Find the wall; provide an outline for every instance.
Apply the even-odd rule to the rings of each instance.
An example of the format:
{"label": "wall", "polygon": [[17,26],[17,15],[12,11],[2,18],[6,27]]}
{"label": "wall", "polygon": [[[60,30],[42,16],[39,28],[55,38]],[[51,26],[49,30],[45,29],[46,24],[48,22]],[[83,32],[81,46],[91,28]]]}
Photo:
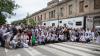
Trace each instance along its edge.
{"label": "wall", "polygon": [[[67,26],[67,27],[72,28],[83,28],[84,21],[84,17],[76,17],[74,18],[62,19],[60,20],[59,21],[62,21],[62,23],[59,23],[59,26],[64,26],[65,23]],[[52,23],[55,23],[56,28],[58,25],[58,21],[58,20],[54,20],[52,21],[47,21],[42,23],[43,26],[45,22],[47,24],[44,26],[52,26]],[[76,23],[76,22],[80,22],[81,20],[82,24],[81,26],[77,26]],[[77,19],[77,20],[76,21],[76,19]]]}
{"label": "wall", "polygon": [[[84,12],[82,12],[81,13],[79,12],[79,3],[80,1],[83,1],[83,0],[71,0],[67,2],[66,1],[63,3],[57,6],[54,5],[52,5],[46,8],[50,8],[46,10],[36,14],[36,15],[33,15],[33,17],[36,16],[36,17],[42,14],[44,18],[44,13],[46,13],[46,19],[43,18],[43,20],[42,21],[45,22],[46,21],[46,22],[51,22],[52,21],[52,22],[56,22],[56,24],[58,24],[58,18],[61,20],[63,19],[71,19],[72,17],[76,18],[77,20],[78,18],[75,17],[81,17],[81,16],[83,17],[86,16],[86,17],[91,15],[92,17],[95,17],[93,15],[95,15],[96,16],[96,14],[99,14],[100,17],[100,9],[94,9],[94,0],[84,0]],[[49,13],[50,11],[55,10],[56,11],[55,18],[49,18]],[[69,15],[69,5],[71,5],[71,4],[73,5],[72,11],[73,10],[73,13],[71,15]],[[63,12],[64,12],[64,16],[63,17],[60,16],[60,9],[61,7],[64,7],[64,11]],[[88,26],[90,23],[87,21],[87,28],[88,28]],[[91,23],[91,27],[89,27],[90,28],[92,27],[92,24],[93,22]],[[36,21],[40,22],[38,20],[38,17]],[[59,14],[59,17],[58,17],[58,14]],[[87,20],[88,18],[86,18]],[[53,20],[55,20],[53,21]],[[64,0],[63,0],[64,1]],[[99,1],[99,0],[98,0]],[[92,18],[91,18],[92,19]],[[49,24],[49,23],[48,23]],[[50,25],[51,25],[51,24]]]}

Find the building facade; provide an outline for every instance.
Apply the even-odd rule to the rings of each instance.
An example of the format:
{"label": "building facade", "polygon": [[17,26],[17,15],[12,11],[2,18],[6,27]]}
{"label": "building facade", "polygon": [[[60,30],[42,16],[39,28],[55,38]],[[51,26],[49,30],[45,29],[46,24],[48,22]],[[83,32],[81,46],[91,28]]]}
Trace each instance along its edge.
{"label": "building facade", "polygon": [[[58,25],[65,26],[67,25],[68,27],[68,24],[74,25],[72,24],[74,24],[78,26],[82,25],[82,27],[87,28],[93,28],[94,24],[96,26],[100,26],[100,0],[59,0],[61,1],[57,0],[53,0],[49,2],[48,1],[47,7],[42,9],[42,10],[36,12],[31,15],[31,16],[34,20],[40,24],[50,26],[48,25],[52,26],[56,26]],[[67,21],[71,21],[69,23]],[[66,21],[65,23],[62,22]],[[76,21],[75,22],[75,23],[72,22]]]}

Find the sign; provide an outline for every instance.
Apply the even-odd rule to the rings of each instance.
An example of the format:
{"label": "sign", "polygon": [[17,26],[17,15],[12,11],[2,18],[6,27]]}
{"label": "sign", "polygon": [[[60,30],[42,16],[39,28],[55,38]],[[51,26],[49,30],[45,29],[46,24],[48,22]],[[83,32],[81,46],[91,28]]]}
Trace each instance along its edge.
{"label": "sign", "polygon": [[68,24],[73,26],[73,22],[69,21],[68,20]]}

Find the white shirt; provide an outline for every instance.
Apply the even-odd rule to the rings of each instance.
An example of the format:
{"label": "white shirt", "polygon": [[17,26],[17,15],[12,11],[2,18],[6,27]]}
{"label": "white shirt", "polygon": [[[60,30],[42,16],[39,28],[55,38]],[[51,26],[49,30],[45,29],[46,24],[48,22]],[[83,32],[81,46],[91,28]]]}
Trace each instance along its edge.
{"label": "white shirt", "polygon": [[96,40],[96,43],[99,44],[100,44],[100,36],[98,36]]}
{"label": "white shirt", "polygon": [[88,38],[90,38],[92,34],[91,31],[86,31],[85,33],[85,37]]}

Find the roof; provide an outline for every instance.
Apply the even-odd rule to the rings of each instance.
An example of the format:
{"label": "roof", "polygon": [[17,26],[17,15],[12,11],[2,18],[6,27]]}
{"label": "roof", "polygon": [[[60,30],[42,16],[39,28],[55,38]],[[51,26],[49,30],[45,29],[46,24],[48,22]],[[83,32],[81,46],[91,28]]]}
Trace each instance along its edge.
{"label": "roof", "polygon": [[32,15],[29,17],[34,16],[40,13],[50,9],[51,8],[56,7],[54,6],[58,6],[69,1],[72,1],[70,0],[64,0],[62,1],[61,1],[52,6],[44,8],[32,14]]}

